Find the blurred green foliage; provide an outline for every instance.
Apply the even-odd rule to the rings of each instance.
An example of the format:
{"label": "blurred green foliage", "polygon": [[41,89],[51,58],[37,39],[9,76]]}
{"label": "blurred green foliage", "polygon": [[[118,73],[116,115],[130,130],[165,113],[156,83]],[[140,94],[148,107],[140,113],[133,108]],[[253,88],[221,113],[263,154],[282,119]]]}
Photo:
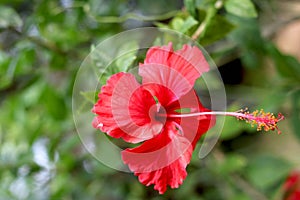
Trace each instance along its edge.
{"label": "blurred green foliage", "polygon": [[[132,174],[120,173],[103,165],[92,157],[83,147],[77,135],[72,116],[72,89],[76,73],[82,61],[99,41],[124,30],[145,26],[155,26],[172,29],[190,36],[205,46],[218,65],[223,65],[237,59],[241,60],[243,71],[243,81],[235,85],[225,85],[228,93],[229,110],[235,110],[246,104],[253,108],[262,108],[274,112],[283,111],[293,129],[290,134],[294,134],[300,139],[300,125],[299,121],[300,103],[300,63],[292,56],[283,54],[270,40],[262,35],[260,16],[264,14],[264,7],[260,7],[261,1],[241,0],[188,0],[182,1],[92,0],[87,1],[67,0],[55,1],[49,0],[13,1],[1,1],[0,8],[0,181],[0,199],[137,199],[238,199],[270,199],[280,197],[280,187],[290,169],[295,166],[283,158],[269,153],[261,155],[242,149],[244,139],[250,137],[253,143],[260,138],[259,134],[253,134],[254,130],[232,119],[226,120],[223,133],[215,151],[205,159],[199,160],[196,150],[188,170],[189,175],[180,189],[168,190],[162,197],[150,187],[143,186]],[[136,59],[136,51],[114,63],[121,70],[125,72]],[[93,94],[84,93],[85,98],[90,101],[94,101]],[[266,59],[271,60],[275,67],[271,68],[266,67]],[[234,141],[242,143],[239,147],[230,144]],[[263,3],[273,5],[275,1],[268,0]],[[98,60],[103,59],[100,52]],[[137,44],[130,43],[131,47]]]}

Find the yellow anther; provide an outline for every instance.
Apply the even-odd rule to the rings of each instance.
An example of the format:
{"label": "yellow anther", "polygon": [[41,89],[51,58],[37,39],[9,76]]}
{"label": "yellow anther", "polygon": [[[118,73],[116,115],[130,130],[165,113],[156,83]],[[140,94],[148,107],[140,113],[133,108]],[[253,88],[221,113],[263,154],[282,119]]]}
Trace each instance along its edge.
{"label": "yellow anther", "polygon": [[264,112],[264,110],[263,109],[259,110],[255,110],[254,112],[250,113],[249,112],[247,108],[239,111],[239,113],[241,113],[242,114],[236,117],[240,120],[244,120],[248,123],[253,127],[255,124],[257,127],[257,131],[261,131],[262,129],[265,131],[273,130],[277,129],[279,135],[281,132],[278,130],[277,123],[284,118],[283,115],[279,114],[278,114],[277,118],[275,117],[273,113],[268,112]]}

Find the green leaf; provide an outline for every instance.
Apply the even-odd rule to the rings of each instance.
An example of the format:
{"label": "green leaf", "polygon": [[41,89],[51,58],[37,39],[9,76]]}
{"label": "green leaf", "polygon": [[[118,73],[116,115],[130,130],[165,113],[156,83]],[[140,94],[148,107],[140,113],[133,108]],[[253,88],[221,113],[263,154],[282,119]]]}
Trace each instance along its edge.
{"label": "green leaf", "polygon": [[251,200],[251,198],[244,193],[240,193],[236,194],[232,197],[231,196],[231,200]]}
{"label": "green leaf", "polygon": [[178,31],[182,33],[186,33],[187,31],[193,27],[198,24],[198,21],[196,20],[191,16],[190,15],[187,19],[183,19],[179,17],[174,18],[171,23],[171,25],[173,29]]}
{"label": "green leaf", "polygon": [[153,22],[153,24],[159,28],[165,28],[170,29],[170,26],[167,24],[162,23],[158,22]]}
{"label": "green leaf", "polygon": [[126,43],[120,47],[117,56],[116,64],[119,70],[119,71],[123,71],[126,72],[133,63],[137,57],[136,55],[139,48],[139,47],[136,41],[131,41],[127,43]]}
{"label": "green leaf", "polygon": [[175,30],[180,31],[182,26],[183,26],[184,20],[182,19],[183,18],[177,17],[173,19],[171,23],[171,27]]}
{"label": "green leaf", "polygon": [[20,74],[31,73],[32,71],[32,69],[36,61],[36,53],[34,49],[30,47],[31,48],[22,48],[19,50],[20,52],[17,58],[16,69],[16,74]]}
{"label": "green leaf", "polygon": [[257,17],[257,13],[253,4],[251,1],[252,0],[229,0],[225,1],[225,8],[227,12],[237,16],[249,18],[253,18]]}
{"label": "green leaf", "polygon": [[51,46],[55,46],[55,48],[58,48],[64,50],[68,50],[74,48],[78,43],[86,41],[87,37],[86,32],[77,30],[73,27],[69,25],[67,25],[56,23],[50,23],[44,26],[40,26],[39,29],[40,32],[42,37],[44,38],[46,43]]}
{"label": "green leaf", "polygon": [[194,17],[196,17],[196,13],[195,0],[184,0],[184,4],[187,11]]}
{"label": "green leaf", "polygon": [[204,35],[200,38],[200,43],[203,45],[207,45],[212,44],[212,43],[225,37],[230,32],[236,27],[225,18],[220,15],[215,15],[212,19],[208,25],[207,23],[207,28]]}
{"label": "green leaf", "polygon": [[253,185],[262,190],[266,190],[270,188],[275,185],[279,181],[285,177],[289,172],[291,168],[291,164],[277,156],[267,155],[260,155],[250,161],[248,166],[245,171],[245,175]]}
{"label": "green leaf", "polygon": [[294,130],[294,132],[298,139],[300,140],[300,123],[300,114],[299,116],[300,110],[300,90],[292,95],[292,111],[293,109],[291,116],[291,120],[292,126]]}
{"label": "green leaf", "polygon": [[[238,136],[244,131],[248,131],[255,130],[255,128],[253,128],[248,124],[243,121],[239,120],[235,117],[226,117],[224,123],[220,137],[221,140],[229,140],[233,139]],[[243,106],[239,103],[233,103],[228,109],[228,110],[233,111],[239,110]],[[217,122],[218,124],[218,121]]]}
{"label": "green leaf", "polygon": [[2,77],[2,75],[0,76],[1,80],[0,85],[0,89],[2,89],[8,87],[10,87],[8,86],[12,83],[12,79],[10,77],[6,76]]}
{"label": "green leaf", "polygon": [[9,63],[9,55],[5,52],[1,50],[0,51],[0,63],[1,69],[0,67],[0,72],[3,73],[5,72],[6,68],[2,66],[6,66],[7,67]]}
{"label": "green leaf", "polygon": [[262,65],[262,61],[263,61],[266,54],[266,40],[262,37],[260,28],[258,23],[256,19],[250,18],[242,18],[237,16],[231,15],[226,16],[232,23],[236,25],[236,29],[229,34],[229,37],[232,42],[237,44],[238,47],[241,48],[241,58],[243,63],[245,67],[252,69],[257,68]]}
{"label": "green leaf", "polygon": [[8,54],[0,50],[0,83],[0,89],[7,87],[11,82],[12,80],[12,73],[10,69],[11,58],[10,58]]}
{"label": "green leaf", "polygon": [[182,33],[185,33],[191,28],[198,24],[198,21],[196,20],[191,16],[189,16],[184,22],[182,25],[181,30]]}
{"label": "green leaf", "polygon": [[217,0],[195,0],[195,4],[197,8],[206,10],[208,8],[214,6]]}
{"label": "green leaf", "polygon": [[21,19],[19,15],[17,14],[15,10],[9,7],[5,6],[0,6],[0,28],[17,27],[19,27],[23,24]]}
{"label": "green leaf", "polygon": [[225,119],[225,121],[220,138],[222,140],[229,140],[234,138],[241,134],[243,130],[244,124],[243,122],[239,122],[236,118],[232,117],[229,117]]}
{"label": "green leaf", "polygon": [[53,119],[61,120],[65,118],[67,114],[67,110],[66,105],[62,96],[55,90],[49,86],[46,86],[41,97],[41,101],[42,101],[45,108],[51,117],[55,118]]}
{"label": "green leaf", "polygon": [[229,174],[234,172],[238,172],[242,170],[246,165],[247,163],[247,159],[243,156],[238,154],[232,153],[234,154],[227,154],[224,161],[216,168],[218,168],[220,173],[224,175]]}
{"label": "green leaf", "polygon": [[66,66],[67,61],[65,56],[62,55],[58,53],[52,52],[52,54],[50,56],[50,60],[49,64],[52,69],[61,69],[65,67],[63,66]]}
{"label": "green leaf", "polygon": [[300,81],[300,63],[294,57],[287,55],[282,54],[277,48],[274,44],[270,43],[267,46],[267,51],[270,56],[274,62],[275,64],[275,66],[280,75],[284,77],[289,79],[293,79],[297,81]]}

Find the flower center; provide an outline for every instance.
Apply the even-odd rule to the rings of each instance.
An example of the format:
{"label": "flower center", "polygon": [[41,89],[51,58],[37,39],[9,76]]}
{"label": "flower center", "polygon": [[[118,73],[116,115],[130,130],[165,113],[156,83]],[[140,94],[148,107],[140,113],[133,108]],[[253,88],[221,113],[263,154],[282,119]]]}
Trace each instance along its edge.
{"label": "flower center", "polygon": [[160,103],[158,103],[153,105],[152,105],[149,110],[149,116],[151,120],[151,122],[159,122],[163,124],[165,124],[167,118],[167,114],[166,110],[163,106],[162,107]]}

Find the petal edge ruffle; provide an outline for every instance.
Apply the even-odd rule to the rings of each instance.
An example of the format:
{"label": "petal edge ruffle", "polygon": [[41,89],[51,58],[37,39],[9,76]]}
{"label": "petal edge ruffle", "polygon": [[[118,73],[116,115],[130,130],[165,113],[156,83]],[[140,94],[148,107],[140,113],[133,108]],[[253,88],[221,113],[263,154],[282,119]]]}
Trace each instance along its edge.
{"label": "petal edge ruffle", "polygon": [[185,138],[178,134],[176,128],[170,123],[165,130],[159,135],[152,139],[146,141],[138,147],[129,149],[122,151],[122,158],[125,164],[128,164],[129,167],[139,179],[141,183],[147,186],[154,184],[154,189],[159,191],[160,194],[163,194],[166,190],[168,185],[172,188],[176,188],[181,185],[187,174],[186,167],[190,161],[193,149],[192,144]]}
{"label": "petal edge ruffle", "polygon": [[151,83],[155,83],[160,84],[170,89],[179,98],[190,90],[191,90],[197,78],[198,78],[205,72],[209,71],[209,65],[206,60],[203,54],[198,47],[194,46],[187,45],[183,45],[182,49],[174,51],[172,47],[172,43],[168,43],[170,44],[167,46],[158,47],[156,46],[149,49],[143,64],[140,64],[139,70],[139,74],[143,77],[143,84]]}
{"label": "petal edge ruffle", "polygon": [[156,103],[152,96],[148,91],[143,89],[132,74],[121,72],[113,75],[101,89],[101,93],[99,93],[99,99],[91,111],[97,114],[93,122],[93,126],[113,137],[118,138],[123,138],[126,142],[136,143],[150,139],[156,135],[161,131],[163,124],[151,118],[151,112],[156,105]]}

